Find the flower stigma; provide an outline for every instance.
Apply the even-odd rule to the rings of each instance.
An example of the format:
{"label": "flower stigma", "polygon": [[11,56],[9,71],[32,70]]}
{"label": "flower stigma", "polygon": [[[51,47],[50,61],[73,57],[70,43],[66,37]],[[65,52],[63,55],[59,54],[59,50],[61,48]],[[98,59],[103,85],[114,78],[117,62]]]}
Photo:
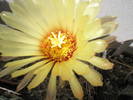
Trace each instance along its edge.
{"label": "flower stigma", "polygon": [[61,38],[61,31],[59,31],[58,36],[59,37],[56,36],[54,32],[52,32],[50,33],[54,36],[52,37],[53,38],[49,37],[49,40],[51,40],[51,44],[52,44],[51,48],[58,46],[60,49],[61,47],[61,45],[65,43],[64,40],[65,36],[62,36]]}
{"label": "flower stigma", "polygon": [[72,57],[74,52],[75,51],[77,47],[76,46],[76,36],[73,34],[72,33],[59,30],[55,30],[57,31],[54,31],[47,33],[41,42],[41,51],[46,58],[47,56],[47,58],[56,62],[59,62],[66,61]]}

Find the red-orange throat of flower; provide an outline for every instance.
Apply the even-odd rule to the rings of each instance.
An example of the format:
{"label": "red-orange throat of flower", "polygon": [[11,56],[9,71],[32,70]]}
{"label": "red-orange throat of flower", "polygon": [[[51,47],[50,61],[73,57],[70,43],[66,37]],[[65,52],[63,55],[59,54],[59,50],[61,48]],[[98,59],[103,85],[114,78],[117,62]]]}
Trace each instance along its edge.
{"label": "red-orange throat of flower", "polygon": [[74,51],[77,49],[76,36],[73,34],[72,33],[60,30],[55,30],[57,31],[52,31],[46,34],[41,42],[41,47],[40,45],[41,51],[44,55],[47,58],[56,62],[60,62],[69,60],[73,55]]}

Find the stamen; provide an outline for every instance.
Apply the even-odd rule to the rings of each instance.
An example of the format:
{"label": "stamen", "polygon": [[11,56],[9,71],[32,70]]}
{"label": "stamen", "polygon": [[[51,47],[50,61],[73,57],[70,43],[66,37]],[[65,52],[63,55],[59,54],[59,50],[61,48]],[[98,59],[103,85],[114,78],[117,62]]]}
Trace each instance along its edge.
{"label": "stamen", "polygon": [[57,47],[62,48],[62,44],[66,43],[65,42],[64,40],[65,38],[64,34],[62,37],[61,35],[61,31],[60,31],[56,34],[59,36],[55,36],[57,35],[53,32],[51,32],[51,33],[53,37],[49,37],[48,39],[50,40],[52,45],[51,48],[52,48],[59,46]]}
{"label": "stamen", "polygon": [[50,60],[57,62],[60,62],[69,60],[73,55],[73,54],[77,48],[76,45],[76,36],[69,32],[63,31],[53,31],[55,32],[51,31],[53,32],[48,33],[41,42],[40,48],[45,57],[46,57]]}

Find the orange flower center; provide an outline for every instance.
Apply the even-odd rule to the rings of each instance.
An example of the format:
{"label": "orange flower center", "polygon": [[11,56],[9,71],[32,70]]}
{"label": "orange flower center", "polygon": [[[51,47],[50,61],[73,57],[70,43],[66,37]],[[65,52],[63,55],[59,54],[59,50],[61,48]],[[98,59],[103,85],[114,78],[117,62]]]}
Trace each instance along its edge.
{"label": "orange flower center", "polygon": [[74,52],[75,51],[77,47],[76,46],[76,36],[69,32],[65,32],[58,30],[60,31],[53,31],[47,34],[46,35],[41,42],[41,50],[45,57],[47,57],[47,58],[56,62],[59,62],[66,61],[72,57]]}

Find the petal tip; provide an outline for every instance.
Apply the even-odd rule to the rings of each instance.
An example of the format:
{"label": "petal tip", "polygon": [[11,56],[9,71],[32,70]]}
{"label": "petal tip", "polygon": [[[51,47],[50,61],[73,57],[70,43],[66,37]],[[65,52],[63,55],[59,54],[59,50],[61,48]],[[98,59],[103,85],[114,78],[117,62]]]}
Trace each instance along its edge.
{"label": "petal tip", "polygon": [[114,64],[110,62],[109,63],[105,63],[105,67],[102,69],[107,70],[113,69]]}
{"label": "petal tip", "polygon": [[102,81],[98,81],[94,83],[93,82],[92,86],[99,87],[99,86],[103,86],[103,82]]}

